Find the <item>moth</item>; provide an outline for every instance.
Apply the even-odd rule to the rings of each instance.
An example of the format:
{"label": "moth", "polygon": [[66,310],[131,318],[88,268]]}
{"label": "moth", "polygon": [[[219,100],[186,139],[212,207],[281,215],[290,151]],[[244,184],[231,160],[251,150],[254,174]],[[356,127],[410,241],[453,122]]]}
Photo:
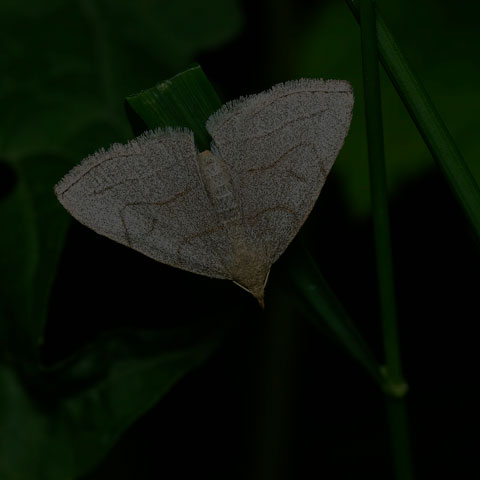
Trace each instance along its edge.
{"label": "moth", "polygon": [[264,291],[271,265],[280,257],[297,233],[312,209],[348,133],[354,101],[352,87],[348,82],[339,80],[301,79],[276,85],[264,92],[227,103],[209,117],[205,126],[212,138],[210,150],[199,152],[195,146],[193,133],[187,129],[159,129],[148,131],[126,144],[115,144],[90,155],[68,173],[55,187],[55,193],[61,203],[78,221],[102,235],[136,250],[160,262],[192,272],[215,278],[231,280],[252,294],[263,307]]}

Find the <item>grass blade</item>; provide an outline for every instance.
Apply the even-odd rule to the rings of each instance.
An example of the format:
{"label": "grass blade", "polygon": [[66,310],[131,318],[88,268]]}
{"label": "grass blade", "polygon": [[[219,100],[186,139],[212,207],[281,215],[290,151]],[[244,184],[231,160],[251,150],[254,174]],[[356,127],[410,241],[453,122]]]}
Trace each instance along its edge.
{"label": "grass blade", "polygon": [[211,140],[205,126],[208,117],[221,107],[221,102],[213,87],[198,64],[151,88],[125,98],[134,112],[141,118],[148,128],[187,127],[194,132],[196,145],[202,150],[209,149]]}
{"label": "grass blade", "polygon": [[407,386],[404,380],[401,365],[396,314],[396,308],[390,238],[388,211],[388,197],[386,183],[380,83],[379,79],[376,26],[374,0],[360,0],[360,17],[366,121],[369,161],[370,187],[372,199],[378,283],[385,355],[387,384],[391,389],[386,391],[393,395],[397,394],[399,398],[386,397],[395,475],[398,480],[411,480],[413,476],[406,407],[403,398],[407,391]]}
{"label": "grass blade", "polygon": [[289,267],[290,278],[304,302],[303,314],[320,330],[326,329],[334,338],[371,376],[382,388],[386,388],[385,378],[382,374],[374,355],[368,345],[354,325],[349,316],[321,273],[314,260],[305,248],[301,249],[291,250],[291,259]]}
{"label": "grass blade", "polygon": [[[379,57],[387,73],[431,153],[463,208],[478,237],[480,237],[480,189],[434,105],[420,82],[411,69],[377,8],[376,13],[376,28]],[[359,0],[345,0],[355,16],[359,22]]]}
{"label": "grass blade", "polygon": [[389,221],[384,152],[384,145],[378,65],[374,7],[371,0],[361,0],[361,28],[365,102],[366,124],[368,148],[370,183],[372,202],[378,287],[380,300],[380,309],[382,321],[387,375],[391,383],[401,388],[404,382],[401,366],[398,338],[394,284]]}

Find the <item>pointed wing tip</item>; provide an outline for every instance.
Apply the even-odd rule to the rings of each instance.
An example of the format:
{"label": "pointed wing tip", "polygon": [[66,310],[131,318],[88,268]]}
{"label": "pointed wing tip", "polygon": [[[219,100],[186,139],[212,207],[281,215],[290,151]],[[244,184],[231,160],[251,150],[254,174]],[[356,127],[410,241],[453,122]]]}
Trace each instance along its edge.
{"label": "pointed wing tip", "polygon": [[265,308],[264,296],[263,295],[260,297],[256,297],[257,300],[262,310],[266,309]]}

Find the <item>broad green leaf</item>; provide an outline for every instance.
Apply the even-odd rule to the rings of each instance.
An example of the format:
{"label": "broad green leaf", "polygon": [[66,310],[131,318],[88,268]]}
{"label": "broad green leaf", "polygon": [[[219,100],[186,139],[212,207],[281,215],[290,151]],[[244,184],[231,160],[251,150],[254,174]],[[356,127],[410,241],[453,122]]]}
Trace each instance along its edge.
{"label": "broad green leaf", "polygon": [[205,332],[185,331],[159,332],[119,331],[100,338],[83,351],[53,368],[37,372],[35,379],[29,378],[29,389],[11,368],[0,364],[0,479],[5,480],[62,480],[75,478],[90,471],[105,455],[129,425],[161,399],[185,374],[202,363],[216,347],[224,332],[216,326],[208,332],[204,325]]}
{"label": "broad green leaf", "polygon": [[182,336],[159,332],[103,337],[73,359],[46,371],[40,365],[38,346],[42,339],[49,293],[70,218],[53,195],[53,186],[72,166],[97,148],[128,139],[131,134],[122,109],[122,97],[168,75],[192,60],[193,55],[226,41],[240,29],[241,18],[236,1],[207,0],[201,4],[192,0],[179,1],[99,2],[88,0],[73,3],[59,0],[40,2],[3,2],[0,6],[0,40],[5,48],[2,52],[3,71],[0,92],[2,111],[0,119],[0,156],[16,173],[16,185],[0,203],[0,336],[1,358],[8,363],[0,365],[0,479],[72,479],[89,469],[102,458],[123,431],[166,393],[173,384],[210,354],[218,342],[219,329],[191,343]]}
{"label": "broad green leaf", "polygon": [[2,339],[12,351],[13,345],[7,338],[16,338],[31,351],[42,339],[49,291],[65,236],[69,216],[58,204],[53,194],[53,186],[72,166],[97,148],[128,139],[131,134],[122,108],[124,96],[171,74],[192,60],[195,54],[232,38],[241,26],[242,18],[236,1],[208,0],[200,4],[193,0],[170,1],[142,0],[136,2],[83,0],[79,2],[48,0],[39,3],[30,0],[25,2],[0,2],[0,41],[2,45],[2,81],[0,88],[2,111],[0,118],[0,157],[14,169],[17,175],[17,186],[0,205],[0,222],[2,229],[0,240],[0,313],[1,317],[0,332],[9,332]]}
{"label": "broad green leaf", "polygon": [[[242,19],[236,0],[209,0],[199,3],[194,0],[166,1],[140,0],[132,3],[125,0],[100,2],[89,0],[78,2],[62,2],[58,0],[49,0],[33,7],[37,13],[33,15],[30,6],[36,2],[9,2],[0,6],[0,40],[2,44],[3,78],[0,90],[2,102],[2,116],[0,120],[0,142],[4,156],[17,158],[21,155],[69,147],[69,139],[96,118],[116,126],[118,140],[126,139],[128,128],[122,114],[122,104],[117,100],[146,85],[152,85],[160,78],[168,77],[192,61],[194,55],[227,41],[240,30]],[[85,139],[87,149],[92,147],[89,141]]]}
{"label": "broad green leaf", "polygon": [[32,312],[32,286],[39,258],[35,226],[34,215],[27,185],[23,179],[18,179],[18,171],[16,174],[17,180],[9,196],[0,203],[0,221],[2,234],[0,238],[1,249],[0,254],[0,349],[25,353],[25,347],[31,351],[33,342],[32,335],[28,332],[28,328]]}

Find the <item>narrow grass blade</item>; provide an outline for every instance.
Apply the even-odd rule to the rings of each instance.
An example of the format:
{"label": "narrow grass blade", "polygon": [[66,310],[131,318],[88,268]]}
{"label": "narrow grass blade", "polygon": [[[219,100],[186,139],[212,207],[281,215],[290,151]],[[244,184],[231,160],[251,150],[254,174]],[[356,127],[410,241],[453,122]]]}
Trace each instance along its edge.
{"label": "narrow grass blade", "polygon": [[370,185],[372,201],[378,288],[380,300],[380,309],[383,328],[384,346],[386,361],[386,369],[390,382],[395,385],[404,385],[404,381],[401,366],[396,315],[396,307],[388,209],[388,196],[386,182],[383,129],[382,120],[380,86],[378,66],[375,21],[375,15],[372,0],[361,0],[361,30],[366,123],[368,146]]}
{"label": "narrow grass blade", "polygon": [[413,478],[405,402],[400,400],[408,390],[402,374],[396,314],[396,308],[388,210],[388,197],[386,183],[380,83],[379,79],[376,26],[374,0],[360,0],[360,17],[366,123],[369,159],[370,185],[372,200],[378,285],[383,332],[387,384],[390,388],[387,392],[397,394],[400,398],[386,398],[387,402],[395,476],[399,480],[409,480]]}
{"label": "narrow grass blade", "polygon": [[125,98],[129,105],[141,118],[148,128],[187,127],[194,132],[196,145],[202,150],[210,148],[210,137],[205,127],[206,122],[209,116],[221,107],[220,99],[199,65],[196,65],[149,89]]}
{"label": "narrow grass blade", "polygon": [[298,248],[290,252],[291,256],[289,271],[291,280],[304,302],[303,312],[310,321],[320,330],[327,330],[333,337],[373,378],[384,390],[386,386],[385,379],[373,354],[368,345],[354,325],[346,311],[330,287],[318,268],[314,260],[305,248]]}
{"label": "narrow grass blade", "polygon": [[[377,8],[376,13],[376,27],[379,56],[386,71],[433,156],[469,219],[478,237],[480,237],[480,189],[440,116],[424,88],[409,66],[399,47]],[[345,0],[359,22],[359,0]]]}

